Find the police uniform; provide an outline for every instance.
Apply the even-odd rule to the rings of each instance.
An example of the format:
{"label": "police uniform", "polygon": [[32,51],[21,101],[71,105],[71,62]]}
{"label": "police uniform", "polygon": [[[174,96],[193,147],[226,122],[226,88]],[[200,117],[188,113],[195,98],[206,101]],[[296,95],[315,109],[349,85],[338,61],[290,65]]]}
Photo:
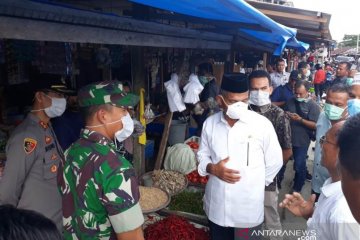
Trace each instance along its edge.
{"label": "police uniform", "polygon": [[60,231],[62,227],[62,218],[61,197],[57,187],[57,176],[59,163],[63,155],[61,148],[57,141],[51,126],[41,121],[36,115],[29,113],[26,118],[14,131],[10,137],[6,149],[6,156],[7,158],[3,176],[0,182],[0,204],[10,204],[17,207],[36,211],[44,215],[54,221]]}
{"label": "police uniform", "polygon": [[[117,150],[113,141],[97,132],[85,128],[81,131],[80,138],[66,150],[63,171],[63,175],[59,175],[59,182],[60,188],[63,198],[63,212],[64,234],[64,239],[116,239],[116,234],[133,230],[141,226],[144,220],[143,216],[139,203],[139,191],[135,171],[130,163]],[[119,81],[113,81],[106,83],[88,85],[79,91],[78,98],[80,107],[87,107],[109,103],[118,106],[134,106],[138,101],[138,97],[131,94],[126,94],[122,92],[121,85]]]}

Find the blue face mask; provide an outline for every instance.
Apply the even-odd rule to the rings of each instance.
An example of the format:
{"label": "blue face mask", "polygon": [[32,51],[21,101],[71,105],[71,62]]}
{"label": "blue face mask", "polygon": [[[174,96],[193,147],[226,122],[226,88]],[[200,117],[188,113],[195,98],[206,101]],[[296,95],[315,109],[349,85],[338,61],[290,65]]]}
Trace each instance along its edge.
{"label": "blue face mask", "polygon": [[353,116],[357,114],[358,113],[360,113],[360,99],[350,99],[350,101],[349,99],[347,103],[348,105],[348,112],[350,116]]}
{"label": "blue face mask", "polygon": [[340,120],[345,109],[341,108],[331,104],[325,103],[324,106],[324,111],[329,120]]}

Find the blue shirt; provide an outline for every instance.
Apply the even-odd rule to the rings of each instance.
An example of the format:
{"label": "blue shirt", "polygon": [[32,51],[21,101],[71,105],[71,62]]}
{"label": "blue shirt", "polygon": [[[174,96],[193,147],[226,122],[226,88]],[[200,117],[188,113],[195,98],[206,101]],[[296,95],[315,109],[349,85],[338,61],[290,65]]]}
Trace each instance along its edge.
{"label": "blue shirt", "polygon": [[330,177],[329,173],[327,169],[321,165],[321,161],[322,153],[320,142],[319,142],[321,137],[325,135],[327,131],[331,128],[331,123],[329,119],[327,117],[324,112],[321,112],[321,113],[316,124],[316,136],[315,151],[314,162],[313,171],[312,186],[312,190],[316,192],[317,193],[321,193],[321,189],[326,179]]}
{"label": "blue shirt", "polygon": [[288,84],[286,84],[281,86],[280,86],[275,89],[272,94],[270,98],[271,98],[271,102],[286,102],[291,99],[294,95],[293,91],[292,90]]}

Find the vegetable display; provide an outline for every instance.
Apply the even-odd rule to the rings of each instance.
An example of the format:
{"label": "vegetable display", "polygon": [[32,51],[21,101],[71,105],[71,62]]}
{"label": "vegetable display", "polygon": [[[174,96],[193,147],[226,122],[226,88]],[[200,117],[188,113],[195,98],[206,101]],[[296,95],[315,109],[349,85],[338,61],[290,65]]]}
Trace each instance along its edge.
{"label": "vegetable display", "polygon": [[140,206],[143,212],[150,212],[153,210],[157,210],[162,207],[165,207],[169,199],[168,195],[162,190],[157,188],[151,187],[147,187],[139,186],[140,196]]}
{"label": "vegetable display", "polygon": [[193,225],[183,218],[178,216],[173,215],[148,226],[144,231],[145,239],[148,240],[208,240],[210,239],[208,231],[203,228],[197,228]]}
{"label": "vegetable display", "polygon": [[167,192],[168,194],[173,195],[178,193],[184,189],[185,189],[187,185],[187,181],[185,175],[175,171],[165,170],[155,170],[153,173],[152,178],[153,182],[153,186],[158,187]]}
{"label": "vegetable display", "polygon": [[194,171],[187,175],[187,178],[190,183],[194,183],[206,185],[208,181],[208,176],[203,177],[199,175],[198,171],[196,170],[194,170]]}
{"label": "vegetable display", "polygon": [[203,192],[193,192],[185,191],[173,197],[171,202],[169,206],[169,209],[175,211],[179,211],[196,214],[201,215],[205,215],[205,213],[203,209],[203,202],[202,200],[203,196]]}

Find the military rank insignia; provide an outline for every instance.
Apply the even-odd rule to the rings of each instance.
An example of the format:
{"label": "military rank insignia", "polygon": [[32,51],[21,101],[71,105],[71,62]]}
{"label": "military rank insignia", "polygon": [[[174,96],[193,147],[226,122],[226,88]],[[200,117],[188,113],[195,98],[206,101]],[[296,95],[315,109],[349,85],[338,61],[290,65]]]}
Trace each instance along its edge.
{"label": "military rank insignia", "polygon": [[24,141],[24,150],[26,154],[28,154],[32,153],[35,149],[37,145],[37,141],[35,139],[29,138],[25,138]]}

